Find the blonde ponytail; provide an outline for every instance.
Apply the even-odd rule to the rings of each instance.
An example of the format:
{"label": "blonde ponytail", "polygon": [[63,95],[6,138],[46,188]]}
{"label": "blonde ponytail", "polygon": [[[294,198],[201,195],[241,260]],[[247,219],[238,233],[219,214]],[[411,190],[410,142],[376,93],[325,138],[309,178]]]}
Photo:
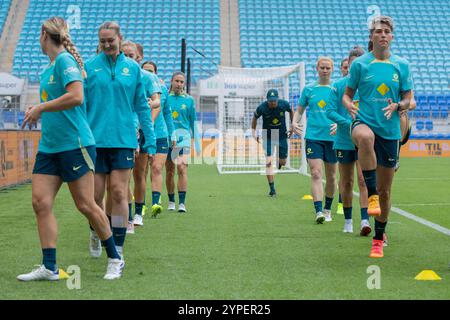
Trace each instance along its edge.
{"label": "blonde ponytail", "polygon": [[74,57],[77,62],[79,66],[82,71],[83,77],[85,77],[84,63],[82,58],[75,46],[71,40],[70,36],[67,35],[63,37],[63,39],[62,43],[66,50]]}
{"label": "blonde ponytail", "polygon": [[78,52],[70,37],[69,28],[66,22],[63,18],[59,17],[52,17],[44,22],[42,28],[49,36],[52,41],[57,45],[63,45],[66,50],[74,57],[78,64],[82,72],[83,77],[85,77],[86,73],[84,69],[84,63],[81,56]]}

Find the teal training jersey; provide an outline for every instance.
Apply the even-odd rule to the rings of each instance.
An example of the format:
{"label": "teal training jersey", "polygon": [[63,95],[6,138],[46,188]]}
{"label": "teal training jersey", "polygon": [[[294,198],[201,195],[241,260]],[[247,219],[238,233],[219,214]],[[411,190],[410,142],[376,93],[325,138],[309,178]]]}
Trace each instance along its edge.
{"label": "teal training jersey", "polygon": [[309,111],[307,121],[307,125],[305,138],[309,140],[324,141],[334,141],[334,137],[330,135],[330,126],[333,122],[326,116],[326,109],[331,103],[333,88],[331,85],[321,85],[316,81],[304,87],[299,104],[305,109],[309,106]]}
{"label": "teal training jersey", "polygon": [[[352,122],[352,118],[348,111],[342,103],[342,99],[348,82],[349,76],[346,76],[334,82],[332,86],[334,87],[332,103],[330,105],[326,110],[327,117],[333,122],[337,124],[337,130],[333,147],[333,149],[346,150],[355,150],[355,147],[352,141],[350,131],[350,127]],[[354,102],[355,104],[359,103],[358,91],[356,92],[354,98]]]}
{"label": "teal training jersey", "polygon": [[[142,69],[141,68],[146,97],[150,99],[152,95],[156,93],[160,94],[162,93],[160,83],[158,77],[154,74]],[[140,128],[138,117],[136,113],[134,113],[134,122],[136,129]],[[155,135],[157,135],[156,126],[156,120],[154,124]]]}
{"label": "teal training jersey", "polygon": [[[85,106],[83,101],[83,104],[66,110],[54,112],[42,112],[42,133],[39,145],[38,150],[45,153],[55,153],[77,149],[77,148],[90,146],[95,144],[94,137],[87,121]],[[40,76],[40,102],[46,102],[56,99],[67,93],[66,86],[75,81],[83,82],[81,70],[73,56],[65,50],[56,57],[52,63],[47,66]]]}
{"label": "teal training jersey", "polygon": [[358,90],[360,99],[357,117],[369,126],[376,134],[385,139],[397,140],[401,138],[400,122],[398,112],[394,112],[389,120],[387,120],[382,109],[388,106],[388,99],[392,99],[392,103],[398,103],[401,99],[401,93],[414,89],[408,61],[396,55],[391,55],[389,59],[381,61],[376,59],[371,51],[353,61],[349,73],[350,77],[347,86],[354,90]]}
{"label": "teal training jersey", "polygon": [[257,119],[262,116],[263,120],[263,130],[267,130],[267,138],[271,138],[272,134],[271,133],[272,130],[278,130],[279,139],[286,139],[287,137],[286,118],[285,113],[291,111],[291,107],[288,101],[279,98],[278,103],[276,108],[270,108],[268,103],[269,102],[265,101],[259,105],[254,113],[254,117]]}
{"label": "teal training jersey", "polygon": [[[171,108],[167,102],[168,91],[164,84],[160,83],[161,93],[161,109],[159,114],[154,123],[155,129],[156,138],[158,139],[170,137],[172,136],[174,130],[174,126],[173,121]],[[159,78],[158,81],[159,83]]]}
{"label": "teal training jersey", "polygon": [[136,112],[141,127],[145,137],[145,144],[144,148],[148,148],[150,154],[154,154],[156,150],[156,141],[147,99],[145,93],[144,83],[141,69],[135,61],[127,57],[121,52],[117,57],[115,62],[102,52],[91,60],[86,63],[87,78],[85,80],[86,88],[87,112],[88,122],[93,132],[97,148],[137,148],[136,128],[134,122],[133,113]]}
{"label": "teal training jersey", "polygon": [[200,137],[196,121],[196,112],[194,99],[189,95],[184,93],[180,95],[176,95],[174,92],[170,92],[167,101],[172,113],[177,147],[191,147],[191,138],[194,137],[195,146],[196,152],[201,152]]}

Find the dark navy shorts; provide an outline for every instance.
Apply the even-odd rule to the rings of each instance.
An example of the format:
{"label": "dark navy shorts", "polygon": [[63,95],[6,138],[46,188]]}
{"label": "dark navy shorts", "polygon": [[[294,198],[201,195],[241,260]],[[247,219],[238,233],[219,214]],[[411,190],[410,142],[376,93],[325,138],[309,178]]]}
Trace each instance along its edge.
{"label": "dark navy shorts", "polygon": [[65,182],[72,182],[80,178],[90,171],[94,171],[95,167],[94,164],[96,160],[96,149],[94,145],[73,150],[56,153],[50,153],[38,152],[33,170],[33,174],[42,174],[58,176]]}
{"label": "dark navy shorts", "polygon": [[347,150],[335,149],[336,153],[337,161],[341,164],[350,164],[356,162],[358,159],[358,155],[356,150]]}
{"label": "dark navy shorts", "polygon": [[171,146],[168,150],[168,155],[167,160],[170,160],[175,161],[176,158],[180,155],[187,154],[189,157],[190,153],[190,148],[188,147],[177,147],[173,148]]}
{"label": "dark navy shorts", "polygon": [[114,170],[126,169],[130,169],[134,167],[134,149],[128,148],[97,148],[97,157],[95,167],[95,172],[98,173],[110,174]]}
{"label": "dark navy shorts", "polygon": [[158,138],[160,139],[156,139],[156,154],[168,154],[169,152],[169,147],[168,138]]}
{"label": "dark navy shorts", "polygon": [[335,150],[333,150],[333,141],[312,140],[306,139],[306,159],[321,159],[325,162],[335,164],[337,161]]}
{"label": "dark navy shorts", "polygon": [[276,146],[278,150],[278,158],[281,159],[286,159],[288,154],[288,145],[287,140],[286,138],[282,138],[278,140],[280,142],[269,139],[266,139],[268,140],[263,139],[263,148],[265,152],[266,157],[271,156],[272,156],[273,152],[272,147]]}
{"label": "dark navy shorts", "polygon": [[[399,155],[399,151],[400,141],[396,139],[394,140],[389,139],[385,139],[379,136],[374,133],[375,137],[374,148],[377,160],[377,165],[389,168],[395,168]],[[351,126],[351,131],[357,126],[361,124],[366,124],[358,119],[354,120]]]}

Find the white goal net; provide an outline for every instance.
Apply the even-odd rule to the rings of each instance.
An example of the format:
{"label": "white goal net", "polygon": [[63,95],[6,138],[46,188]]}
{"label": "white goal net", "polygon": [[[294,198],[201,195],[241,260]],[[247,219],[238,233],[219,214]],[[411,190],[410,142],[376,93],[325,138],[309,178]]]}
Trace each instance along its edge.
{"label": "white goal net", "polygon": [[[218,105],[217,110],[217,124],[219,132],[217,155],[217,167],[220,174],[232,173],[264,173],[266,161],[262,143],[258,144],[252,136],[251,124],[254,112],[259,105],[266,100],[266,94],[269,89],[277,89],[279,93],[279,98],[288,101],[294,112],[301,92],[305,84],[305,77],[304,64],[300,63],[296,65],[270,68],[245,68],[219,67],[218,74],[204,82],[203,87],[209,89],[217,98]],[[304,149],[304,137],[295,135],[288,139],[288,154],[286,166],[276,172],[306,173],[306,159]],[[262,138],[262,121],[261,117],[258,121],[257,132]],[[286,114],[286,127],[289,128],[290,116]],[[305,115],[301,122],[306,123]],[[277,161],[272,161],[274,168]]]}

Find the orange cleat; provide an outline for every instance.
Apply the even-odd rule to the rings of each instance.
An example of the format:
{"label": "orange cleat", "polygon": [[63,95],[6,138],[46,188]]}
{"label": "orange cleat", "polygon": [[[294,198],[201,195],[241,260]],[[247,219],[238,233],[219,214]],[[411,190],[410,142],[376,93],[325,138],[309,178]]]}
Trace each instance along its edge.
{"label": "orange cleat", "polygon": [[381,213],[381,211],[379,203],[379,196],[377,195],[373,195],[368,198],[368,215],[371,216],[379,216]]}
{"label": "orange cleat", "polygon": [[383,253],[383,240],[379,240],[373,239],[372,242],[372,246],[369,258],[381,258],[384,256]]}

